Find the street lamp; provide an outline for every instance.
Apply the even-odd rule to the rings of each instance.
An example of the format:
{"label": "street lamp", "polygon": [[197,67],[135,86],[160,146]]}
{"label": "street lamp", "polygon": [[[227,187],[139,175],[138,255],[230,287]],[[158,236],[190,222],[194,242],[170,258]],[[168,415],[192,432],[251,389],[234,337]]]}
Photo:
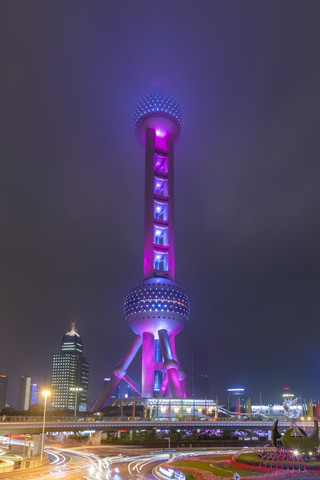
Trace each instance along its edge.
{"label": "street lamp", "polygon": [[43,423],[42,430],[41,449],[41,463],[43,459],[44,441],[45,421],[46,414],[47,400],[47,399],[49,395],[50,397],[51,393],[49,390],[45,390],[41,392],[44,397],[44,404]]}
{"label": "street lamp", "polygon": [[70,391],[75,392],[75,402],[74,417],[78,416],[77,415],[77,404],[78,392],[82,392],[83,390],[83,388],[81,387],[70,387]]}

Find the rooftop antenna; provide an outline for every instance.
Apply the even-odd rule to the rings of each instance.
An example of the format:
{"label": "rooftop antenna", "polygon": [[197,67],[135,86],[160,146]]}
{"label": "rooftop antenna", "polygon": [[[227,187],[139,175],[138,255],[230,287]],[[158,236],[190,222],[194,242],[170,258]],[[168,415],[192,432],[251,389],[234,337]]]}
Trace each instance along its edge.
{"label": "rooftop antenna", "polygon": [[77,324],[76,320],[72,319],[74,320],[71,320],[70,327],[70,331],[66,333],[66,335],[71,336],[76,336],[80,337],[80,336],[77,331],[76,328],[76,322]]}

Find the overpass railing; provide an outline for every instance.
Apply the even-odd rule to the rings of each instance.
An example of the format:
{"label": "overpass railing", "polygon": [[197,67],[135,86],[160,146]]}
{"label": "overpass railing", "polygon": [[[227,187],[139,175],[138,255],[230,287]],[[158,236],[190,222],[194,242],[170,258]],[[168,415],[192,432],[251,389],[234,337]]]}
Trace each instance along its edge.
{"label": "overpass railing", "polygon": [[[131,422],[145,422],[147,423],[156,421],[159,422],[166,422],[170,421],[175,422],[206,422],[211,421],[212,423],[227,422],[233,423],[236,422],[242,423],[247,421],[259,423],[268,422],[273,421],[268,419],[258,420],[251,420],[240,418],[224,418],[207,420],[207,418],[186,418],[170,417],[172,418],[164,417],[157,418],[141,417],[86,417],[80,416],[76,417],[66,416],[46,416],[46,422],[94,422],[92,421],[101,422]],[[36,422],[42,422],[44,416],[0,416],[0,423],[13,422],[23,423]]]}
{"label": "overpass railing", "polygon": [[[157,419],[146,417],[141,418],[137,417],[77,417],[63,416],[59,417],[54,416],[46,418],[46,424],[71,423],[81,423],[82,425],[86,423],[90,424],[95,423],[104,423],[109,425],[122,423],[127,424],[142,423],[147,425],[151,423],[161,425],[161,423],[183,423],[187,425],[192,423],[203,424],[212,426],[211,429],[220,424],[230,424],[230,426],[238,425],[239,427],[242,425],[269,425],[273,423],[273,420],[260,420],[237,419],[227,418],[213,419],[209,421],[205,418],[201,419],[183,418],[157,418]],[[2,428],[9,424],[25,424],[42,423],[43,419],[43,416],[36,416],[32,417],[22,416],[16,416],[4,418],[0,416],[0,424]],[[298,426],[313,427],[313,422],[297,422]],[[291,423],[287,421],[280,421],[278,426],[286,426]]]}

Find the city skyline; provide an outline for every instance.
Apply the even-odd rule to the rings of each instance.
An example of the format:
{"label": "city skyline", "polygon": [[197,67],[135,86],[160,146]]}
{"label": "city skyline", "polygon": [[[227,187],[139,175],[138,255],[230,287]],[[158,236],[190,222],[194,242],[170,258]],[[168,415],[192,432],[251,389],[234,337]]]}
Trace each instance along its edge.
{"label": "city skyline", "polygon": [[[246,1],[246,5],[224,2],[204,2],[202,7],[178,1],[160,6],[144,3],[126,6],[126,16],[121,5],[77,4],[72,1],[56,10],[44,2],[22,7],[22,14],[9,1],[0,5],[4,26],[0,31],[2,66],[0,155],[4,162],[0,187],[2,210],[0,316],[6,341],[0,352],[0,372],[8,376],[7,402],[15,404],[20,374],[27,373],[41,385],[50,383],[51,354],[55,351],[57,340],[70,318],[77,318],[92,370],[88,406],[93,404],[104,381],[122,355],[121,345],[134,341],[121,310],[126,293],[142,275],[143,205],[142,151],[129,124],[136,99],[157,84],[176,95],[184,110],[183,140],[176,147],[175,210],[180,213],[175,218],[177,283],[183,285],[191,299],[191,320],[176,340],[182,363],[190,378],[192,345],[199,342],[208,353],[209,396],[222,396],[228,387],[239,386],[265,399],[274,398],[286,384],[306,398],[318,398],[317,369],[319,354],[316,335],[320,310],[318,297],[320,261],[318,251],[320,237],[318,176],[320,145],[319,141],[320,69],[318,58],[319,31],[317,21],[320,5],[312,1],[304,4],[294,1],[273,6],[267,2]],[[133,376],[138,375],[140,360],[136,360]],[[166,25],[166,35],[159,35],[160,26]]]}

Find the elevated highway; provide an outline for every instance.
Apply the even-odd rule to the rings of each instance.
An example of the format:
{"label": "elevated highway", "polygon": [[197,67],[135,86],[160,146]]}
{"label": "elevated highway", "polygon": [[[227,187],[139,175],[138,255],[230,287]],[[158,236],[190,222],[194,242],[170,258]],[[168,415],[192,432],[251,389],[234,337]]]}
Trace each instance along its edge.
{"label": "elevated highway", "polygon": [[[109,419],[105,419],[97,421],[91,420],[53,420],[49,419],[45,424],[45,432],[83,431],[85,430],[106,431],[127,430],[162,429],[218,429],[233,430],[237,429],[242,430],[271,430],[273,423],[272,421],[190,421],[165,420],[157,421],[151,419],[123,419],[119,420]],[[36,434],[41,433],[43,424],[41,419],[37,419],[11,421],[0,421],[0,434],[14,434],[12,433]],[[313,422],[298,422],[296,423],[303,428],[308,429],[313,429]],[[290,422],[278,422],[278,430],[284,430],[290,428]]]}

